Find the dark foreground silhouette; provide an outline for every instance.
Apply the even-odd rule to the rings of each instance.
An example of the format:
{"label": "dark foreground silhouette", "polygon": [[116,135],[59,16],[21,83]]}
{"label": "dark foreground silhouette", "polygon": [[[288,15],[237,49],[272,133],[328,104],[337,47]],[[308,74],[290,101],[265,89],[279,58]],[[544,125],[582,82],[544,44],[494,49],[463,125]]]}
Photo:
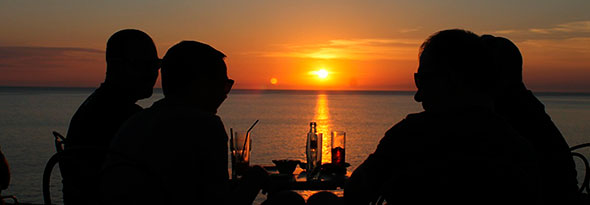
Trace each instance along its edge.
{"label": "dark foreground silhouette", "polygon": [[221,119],[216,115],[218,108],[226,98],[233,84],[233,80],[228,79],[226,66],[224,60],[224,54],[208,45],[192,41],[183,41],[168,50],[162,61],[162,85],[164,98],[156,102],[149,108],[135,115],[124,124],[112,142],[101,179],[101,199],[104,204],[251,204],[269,175],[260,167],[254,167],[249,170],[234,189],[229,188],[228,159],[228,137]]}
{"label": "dark foreground silhouette", "polygon": [[389,203],[414,204],[509,204],[535,204],[539,202],[538,179],[538,170],[532,146],[498,115],[493,111],[491,68],[486,62],[486,51],[479,37],[473,33],[461,30],[445,30],[435,34],[425,41],[421,48],[419,67],[415,77],[415,82],[418,90],[415,96],[416,101],[421,102],[425,112],[411,114],[388,130],[376,149],[353,173],[345,189],[345,199],[347,204],[366,204],[383,196]]}
{"label": "dark foreground silhouette", "polygon": [[0,149],[0,205],[4,205],[5,203],[4,199],[11,198],[15,204],[19,203],[15,196],[11,195],[5,196],[1,194],[3,190],[7,189],[10,183],[11,174],[10,173],[10,169],[7,161],[4,155]]}
{"label": "dark foreground silhouette", "polygon": [[502,116],[516,131],[533,145],[539,165],[541,196],[544,204],[578,204],[579,198],[575,166],[569,146],[560,132],[544,109],[544,105],[526,88],[522,78],[522,57],[517,46],[506,38],[483,35],[482,39],[490,54],[490,62],[496,75],[494,100],[496,112]]}
{"label": "dark foreground silhouette", "polygon": [[60,161],[60,168],[63,179],[64,204],[90,204],[95,202],[98,197],[98,185],[99,171],[102,166],[110,142],[118,129],[130,117],[143,109],[135,103],[140,99],[149,98],[152,94],[152,90],[158,75],[159,61],[154,43],[150,37],[142,31],[127,29],[116,32],[111,36],[107,43],[106,56],[107,68],[105,81],[82,104],[71,119],[65,142],[63,157]]}

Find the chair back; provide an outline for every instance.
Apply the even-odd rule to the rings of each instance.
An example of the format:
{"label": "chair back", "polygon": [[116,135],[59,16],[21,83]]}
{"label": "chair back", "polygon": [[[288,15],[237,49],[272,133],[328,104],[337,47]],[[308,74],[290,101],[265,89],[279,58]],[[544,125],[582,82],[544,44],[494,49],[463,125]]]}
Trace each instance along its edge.
{"label": "chair back", "polygon": [[588,159],[582,154],[576,151],[582,148],[589,147],[590,147],[590,143],[586,143],[578,145],[577,145],[570,148],[571,153],[573,157],[577,157],[578,158],[583,162],[585,170],[584,174],[584,178],[582,184],[579,188],[579,192],[582,193],[585,189],[586,193],[590,193],[590,187],[589,183],[590,177],[590,165]]}
{"label": "chair back", "polygon": [[65,141],[66,141],[65,137],[56,131],[53,131],[52,134],[53,134],[55,139],[54,140],[55,145],[57,153],[58,152],[62,152],[64,149]]}
{"label": "chair back", "polygon": [[[84,162],[91,159],[96,156],[96,153],[101,153],[106,150],[102,148],[92,147],[86,147],[68,148],[68,150],[64,150],[64,145],[67,145],[67,140],[59,132],[53,131],[52,133],[54,137],[56,152],[47,162],[43,173],[42,184],[43,196],[44,204],[52,204],[50,189],[52,171],[56,165],[61,163],[62,167],[67,162],[68,164],[75,163],[79,163]],[[62,181],[64,177],[64,168],[60,167],[62,175]]]}
{"label": "chair back", "polygon": [[[9,166],[7,161],[3,153],[0,151],[0,193],[2,192],[1,191],[7,189],[10,183],[10,180],[11,176]],[[4,199],[9,198],[13,200],[15,204],[19,204],[18,201],[15,196],[11,195],[6,196],[0,195],[0,204],[4,205]]]}
{"label": "chair back", "polygon": [[48,205],[52,204],[51,200],[50,187],[50,179],[52,171],[56,164],[58,164],[61,159],[62,153],[63,155],[62,150],[53,155],[48,161],[44,169],[42,181],[42,186],[43,194],[44,204]]}
{"label": "chair back", "polygon": [[59,163],[62,157],[64,149],[65,141],[66,141],[65,137],[58,132],[57,131],[53,131],[52,133],[54,137],[54,142],[56,150],[56,154],[53,155],[48,161],[44,169],[42,181],[42,185],[44,204],[48,205],[52,204],[51,200],[50,187],[50,180],[52,172],[55,166],[55,165]]}

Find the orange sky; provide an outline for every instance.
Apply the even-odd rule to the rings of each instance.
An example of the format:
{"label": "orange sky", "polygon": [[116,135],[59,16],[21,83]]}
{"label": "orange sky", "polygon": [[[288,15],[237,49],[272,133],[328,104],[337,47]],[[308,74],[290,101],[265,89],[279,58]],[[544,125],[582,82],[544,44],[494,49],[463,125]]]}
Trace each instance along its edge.
{"label": "orange sky", "polygon": [[[415,90],[412,77],[417,67],[418,47],[430,34],[443,29],[463,28],[479,34],[490,34],[506,37],[514,41],[523,53],[525,65],[525,83],[535,91],[590,92],[590,40],[590,2],[586,0],[573,0],[565,2],[537,0],[521,1],[478,1],[456,0],[451,2],[423,1],[330,1],[314,2],[239,1],[235,0],[206,2],[178,1],[173,2],[147,0],[143,1],[102,1],[96,2],[46,1],[0,1],[1,28],[0,42],[0,86],[72,86],[95,87],[104,79],[104,49],[106,41],[112,33],[125,28],[136,28],[146,32],[155,40],[161,57],[174,44],[182,40],[198,40],[209,44],[226,53],[230,77],[236,80],[235,88],[248,89],[318,89],[341,90]],[[309,73],[321,69],[328,70],[328,76],[323,79]]]}

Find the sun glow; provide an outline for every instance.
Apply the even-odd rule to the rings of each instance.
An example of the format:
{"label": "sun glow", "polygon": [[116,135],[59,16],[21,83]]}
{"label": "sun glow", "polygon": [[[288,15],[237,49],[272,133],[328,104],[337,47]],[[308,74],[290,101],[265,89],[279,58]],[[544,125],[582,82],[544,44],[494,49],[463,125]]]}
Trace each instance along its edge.
{"label": "sun glow", "polygon": [[329,76],[329,72],[325,69],[320,69],[318,70],[309,72],[310,74],[315,75],[320,79],[325,79]]}

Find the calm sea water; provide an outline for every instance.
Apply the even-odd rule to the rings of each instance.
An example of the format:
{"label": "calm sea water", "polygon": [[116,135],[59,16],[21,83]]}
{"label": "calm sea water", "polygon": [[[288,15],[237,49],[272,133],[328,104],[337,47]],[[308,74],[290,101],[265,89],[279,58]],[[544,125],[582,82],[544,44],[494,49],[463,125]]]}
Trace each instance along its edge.
{"label": "calm sea water", "polygon": [[[324,133],[324,146],[328,146],[330,131],[346,131],[346,159],[351,165],[349,170],[353,170],[373,151],[386,130],[410,113],[422,111],[420,104],[414,102],[410,92],[337,92],[293,91],[256,92],[252,91],[232,91],[229,97],[218,111],[229,133],[229,128],[246,131],[255,120],[260,119],[259,123],[252,131],[252,153],[251,164],[271,165],[273,159],[304,159],[306,134],[309,129],[309,122],[316,121],[320,132]],[[57,131],[65,135],[71,116],[93,89],[21,88],[0,88],[0,145],[11,166],[12,178],[10,187],[2,194],[15,194],[21,202],[42,203],[41,179],[45,163],[55,152],[51,131]],[[545,103],[548,112],[562,132],[570,146],[590,142],[590,95],[545,94],[538,97]],[[52,177],[52,193],[54,202],[61,203],[61,186],[59,172],[56,168]],[[156,100],[162,98],[162,93],[156,92],[153,97],[139,102],[144,107],[148,107]],[[323,155],[323,161],[331,160],[327,149]],[[175,142],[166,142],[162,146],[173,146]],[[588,157],[588,151],[583,151]]]}

